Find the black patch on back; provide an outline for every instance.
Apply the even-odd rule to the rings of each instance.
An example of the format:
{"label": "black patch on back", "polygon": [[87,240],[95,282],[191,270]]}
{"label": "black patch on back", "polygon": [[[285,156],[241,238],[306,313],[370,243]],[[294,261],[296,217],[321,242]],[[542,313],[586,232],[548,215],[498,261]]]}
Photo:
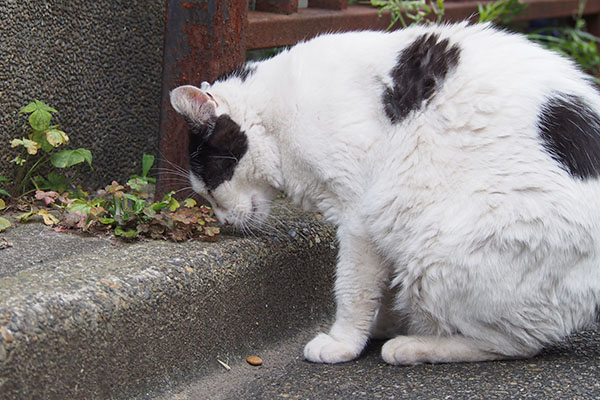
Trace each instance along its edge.
{"label": "black patch on back", "polygon": [[238,124],[227,115],[220,115],[213,124],[198,126],[190,125],[189,145],[190,161],[190,169],[194,174],[202,179],[208,190],[214,190],[222,183],[231,179],[237,165],[247,150],[247,137]]}
{"label": "black patch on back", "polygon": [[417,110],[422,106],[424,101],[431,99],[448,74],[459,63],[460,49],[455,45],[451,46],[447,38],[439,42],[439,34],[422,35],[406,48],[401,51],[398,57],[397,64],[391,72],[391,76],[394,84],[392,88],[387,88],[382,96],[386,114],[392,123],[397,123],[401,121],[411,112]]}
{"label": "black patch on back", "polygon": [[557,96],[549,99],[543,108],[538,120],[539,134],[543,141],[544,148],[554,160],[558,162],[562,168],[573,176],[580,179],[597,178],[600,174],[600,115],[589,107],[580,97],[569,95]]}
{"label": "black patch on back", "polygon": [[234,77],[240,78],[243,82],[256,71],[256,65],[246,63],[236,67],[236,68],[219,76],[215,81],[224,81]]}

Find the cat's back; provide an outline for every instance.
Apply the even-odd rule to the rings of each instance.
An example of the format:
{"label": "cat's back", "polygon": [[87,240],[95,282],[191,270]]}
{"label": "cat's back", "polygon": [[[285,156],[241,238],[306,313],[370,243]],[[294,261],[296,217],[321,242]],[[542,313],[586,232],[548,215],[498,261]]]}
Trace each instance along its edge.
{"label": "cat's back", "polygon": [[[521,35],[501,31],[488,24],[469,25],[462,23],[425,26],[416,26],[392,32],[364,31],[325,34],[295,46],[260,66],[262,79],[279,88],[286,87],[285,92],[291,100],[301,102],[309,95],[312,104],[322,104],[330,109],[340,102],[342,108],[349,103],[356,103],[370,111],[376,104],[394,124],[425,103],[435,105],[436,100],[459,109],[461,103],[476,102],[485,96],[488,107],[495,107],[492,100],[512,107],[517,97],[525,114],[537,106],[552,92],[570,93],[582,97],[595,108],[600,109],[600,98],[587,82],[584,74],[577,70],[570,61],[531,42]],[[402,93],[405,110],[398,113],[389,109],[390,97],[385,94],[391,90]]]}

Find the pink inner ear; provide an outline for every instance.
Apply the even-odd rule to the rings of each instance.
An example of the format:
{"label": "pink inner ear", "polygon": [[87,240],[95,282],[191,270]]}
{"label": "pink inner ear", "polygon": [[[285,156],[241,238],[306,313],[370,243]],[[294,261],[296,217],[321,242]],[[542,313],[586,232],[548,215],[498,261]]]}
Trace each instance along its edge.
{"label": "pink inner ear", "polygon": [[196,87],[189,85],[185,85],[174,89],[171,93],[171,101],[175,109],[180,113],[186,116],[191,120],[200,123],[211,120],[215,118],[217,104],[212,96]]}
{"label": "pink inner ear", "polygon": [[190,100],[191,100],[199,106],[201,106],[209,100],[209,97],[203,92],[199,89],[194,87],[190,87],[186,88],[186,94]]}

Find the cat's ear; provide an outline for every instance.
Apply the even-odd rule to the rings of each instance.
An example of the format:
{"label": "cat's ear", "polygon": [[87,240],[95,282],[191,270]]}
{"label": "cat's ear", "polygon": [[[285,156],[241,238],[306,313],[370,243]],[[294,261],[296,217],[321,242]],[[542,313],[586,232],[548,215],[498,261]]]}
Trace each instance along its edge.
{"label": "cat's ear", "polygon": [[177,112],[196,124],[203,124],[212,122],[216,117],[216,110],[217,104],[213,97],[208,93],[196,87],[188,85],[178,87],[170,92],[170,100],[173,107]]}

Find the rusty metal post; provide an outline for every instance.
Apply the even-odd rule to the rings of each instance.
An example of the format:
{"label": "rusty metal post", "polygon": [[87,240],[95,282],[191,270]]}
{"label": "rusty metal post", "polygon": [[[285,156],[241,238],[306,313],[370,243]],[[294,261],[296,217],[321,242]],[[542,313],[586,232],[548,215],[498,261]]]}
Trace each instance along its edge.
{"label": "rusty metal post", "polygon": [[290,14],[298,12],[298,0],[256,0],[256,5],[255,7],[256,11],[261,11],[277,13],[284,14]]}
{"label": "rusty metal post", "polygon": [[187,171],[189,167],[187,127],[184,122],[171,107],[168,93],[177,86],[184,84],[200,85],[202,81],[212,81],[220,74],[230,70],[245,61],[248,0],[166,0],[166,6],[161,111],[159,139],[159,152],[160,166],[156,191],[157,199],[170,191],[189,186],[185,178],[177,175],[175,169],[182,169]]}
{"label": "rusty metal post", "polygon": [[348,0],[309,0],[309,8],[317,8],[337,10],[345,10],[348,6]]}

